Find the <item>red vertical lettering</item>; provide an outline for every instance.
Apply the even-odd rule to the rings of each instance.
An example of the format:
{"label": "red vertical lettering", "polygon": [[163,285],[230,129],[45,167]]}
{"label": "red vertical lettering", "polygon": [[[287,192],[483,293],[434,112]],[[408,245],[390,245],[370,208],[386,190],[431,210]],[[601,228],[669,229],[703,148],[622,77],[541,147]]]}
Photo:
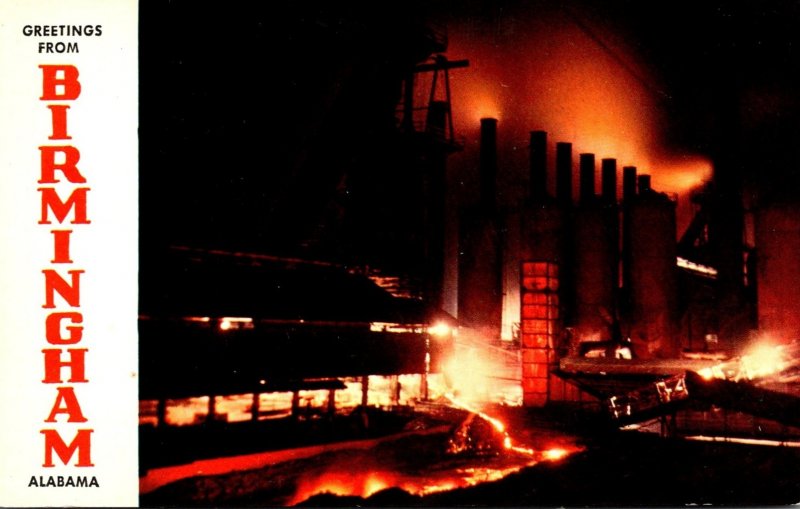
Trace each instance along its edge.
{"label": "red vertical lettering", "polygon": [[73,138],[67,134],[67,111],[70,107],[67,105],[49,105],[47,106],[51,111],[52,129],[52,133],[49,137],[50,140],[68,140]]}
{"label": "red vertical lettering", "polygon": [[52,211],[59,223],[62,223],[72,209],[73,215],[72,224],[88,224],[92,222],[87,219],[86,207],[87,193],[91,188],[75,188],[65,203],[61,200],[54,188],[38,188],[41,193],[41,218],[38,224],[51,224],[48,211]]}
{"label": "red vertical lettering", "polygon": [[92,429],[82,429],[77,431],[75,436],[68,446],[64,441],[56,429],[46,429],[39,431],[44,435],[45,443],[45,457],[43,467],[54,467],[53,456],[54,451],[64,465],[68,464],[70,460],[76,451],[78,452],[78,459],[74,466],[79,467],[90,467],[94,466],[91,460],[91,437]]}
{"label": "red vertical lettering", "polygon": [[65,386],[57,388],[58,393],[53,406],[49,415],[45,422],[56,422],[57,415],[62,414],[68,414],[67,422],[86,422],[87,420],[82,413],[82,411],[73,387]]}
{"label": "red vertical lettering", "polygon": [[[41,171],[38,183],[43,184],[48,184],[61,182],[55,176],[55,171],[60,170],[70,183],[85,183],[86,179],[82,175],[78,169],[77,164],[80,159],[80,153],[78,149],[72,146],[67,145],[65,146],[39,146],[40,151]],[[57,154],[63,154],[63,162],[56,162]]]}
{"label": "red vertical lettering", "polygon": [[54,256],[50,263],[71,263],[73,262],[70,257],[70,238],[73,230],[51,230],[54,242]]}
{"label": "red vertical lettering", "polygon": [[80,324],[84,321],[82,314],[77,312],[56,312],[48,315],[46,319],[46,338],[49,344],[62,345],[74,344],[80,342],[82,338],[83,327],[79,325],[67,325],[66,330],[69,336],[65,337],[61,334],[61,325],[63,320],[69,320],[73,324]]}
{"label": "red vertical lettering", "polygon": [[69,357],[68,361],[61,358],[62,349],[43,349],[45,369],[45,378],[41,381],[44,383],[63,383],[61,376],[61,371],[63,367],[69,369],[69,383],[85,383],[89,381],[85,378],[85,353],[89,350],[85,348],[72,348],[67,350]]}
{"label": "red vertical lettering", "polygon": [[63,278],[54,269],[46,269],[41,272],[45,275],[45,288],[46,302],[42,307],[48,309],[55,308],[55,294],[58,293],[71,307],[80,307],[80,275],[86,271],[82,270],[71,270],[67,272],[71,275],[71,282],[69,283]]}
{"label": "red vertical lettering", "polygon": [[43,78],[42,84],[43,88],[42,95],[39,100],[73,100],[77,99],[81,91],[81,86],[78,80],[79,73],[77,67],[70,65],[39,65],[42,70]]}

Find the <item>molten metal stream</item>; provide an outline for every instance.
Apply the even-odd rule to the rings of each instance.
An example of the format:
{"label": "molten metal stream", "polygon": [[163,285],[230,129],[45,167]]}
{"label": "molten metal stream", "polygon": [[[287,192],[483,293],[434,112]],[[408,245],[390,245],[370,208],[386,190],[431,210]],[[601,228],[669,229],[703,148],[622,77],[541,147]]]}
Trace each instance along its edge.
{"label": "molten metal stream", "polygon": [[472,486],[480,483],[496,481],[522,469],[542,461],[559,461],[578,449],[557,447],[539,451],[529,448],[514,445],[504,423],[496,418],[451,395],[445,396],[454,407],[462,409],[483,419],[490,423],[498,433],[502,434],[505,449],[527,458],[510,466],[492,466],[474,465],[467,467],[445,469],[437,468],[415,475],[378,469],[360,471],[359,467],[345,466],[317,477],[300,480],[296,492],[287,505],[295,505],[315,495],[322,494],[330,494],[342,496],[357,496],[366,498],[382,490],[392,487],[399,488],[413,495],[424,495]]}

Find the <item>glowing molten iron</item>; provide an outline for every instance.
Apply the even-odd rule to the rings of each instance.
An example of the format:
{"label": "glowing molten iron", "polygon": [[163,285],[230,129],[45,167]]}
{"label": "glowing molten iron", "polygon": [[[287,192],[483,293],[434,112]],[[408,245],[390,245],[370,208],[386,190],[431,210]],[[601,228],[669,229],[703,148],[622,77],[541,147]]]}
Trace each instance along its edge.
{"label": "glowing molten iron", "polygon": [[317,478],[303,481],[299,484],[295,495],[287,505],[294,505],[312,496],[319,494],[331,494],[341,496],[359,496],[365,498],[395,484],[396,480],[389,472],[370,472],[364,473],[343,471],[341,472],[329,472]]}
{"label": "glowing molten iron", "polygon": [[484,482],[497,481],[523,467],[512,467],[499,469],[471,467],[459,469],[446,474],[437,472],[425,477],[412,476],[383,471],[330,473],[318,478],[301,482],[294,496],[286,505],[295,505],[315,495],[328,494],[343,496],[357,496],[366,498],[386,488],[396,487],[414,495],[424,495],[471,486]]}
{"label": "glowing molten iron", "polygon": [[503,447],[510,453],[515,453],[526,458],[511,465],[496,466],[486,466],[478,463],[454,468],[444,468],[440,466],[415,475],[378,469],[361,471],[356,467],[349,465],[313,478],[304,479],[298,485],[296,492],[287,505],[295,505],[315,495],[328,494],[343,496],[355,496],[366,498],[382,490],[392,487],[399,488],[413,495],[424,495],[472,486],[480,483],[500,480],[510,474],[542,461],[559,461],[579,449],[575,448],[555,447],[538,451],[533,449],[514,445],[503,422],[451,396],[447,396],[454,406],[471,412],[467,421],[474,419],[482,419],[493,427],[495,431],[503,436]]}
{"label": "glowing molten iron", "polygon": [[[298,482],[296,492],[286,504],[294,505],[316,495],[326,494],[367,498],[384,489],[397,488],[417,496],[472,486],[481,483],[499,480],[510,474],[543,461],[560,461],[579,448],[561,443],[534,448],[516,444],[508,432],[508,426],[501,420],[483,410],[483,404],[502,399],[504,386],[498,384],[492,374],[502,373],[503,364],[500,351],[490,355],[476,345],[486,345],[483,337],[463,337],[459,334],[462,348],[456,349],[446,367],[442,385],[432,384],[432,392],[443,395],[442,402],[451,407],[465,411],[463,420],[454,426],[446,441],[442,443],[444,459],[420,468],[417,464],[411,470],[391,463],[391,459],[369,457],[369,460],[333,464],[322,474],[309,473]],[[441,331],[438,326],[427,330],[433,335]],[[442,332],[449,333],[447,329],[440,327]]]}
{"label": "glowing molten iron", "polygon": [[555,448],[544,451],[544,456],[545,458],[553,461],[557,461],[565,457],[570,453],[565,449],[559,448]]}
{"label": "glowing molten iron", "polygon": [[531,457],[530,461],[518,465],[505,467],[493,467],[473,466],[448,470],[439,470],[417,476],[379,470],[363,472],[344,469],[336,472],[329,472],[318,477],[301,481],[294,495],[286,505],[295,505],[316,495],[329,494],[340,496],[355,496],[366,498],[382,490],[392,487],[399,488],[413,495],[427,495],[499,480],[528,466],[532,466],[540,461],[558,461],[575,451],[562,448],[556,448],[539,451],[513,446],[508,447],[514,451]]}

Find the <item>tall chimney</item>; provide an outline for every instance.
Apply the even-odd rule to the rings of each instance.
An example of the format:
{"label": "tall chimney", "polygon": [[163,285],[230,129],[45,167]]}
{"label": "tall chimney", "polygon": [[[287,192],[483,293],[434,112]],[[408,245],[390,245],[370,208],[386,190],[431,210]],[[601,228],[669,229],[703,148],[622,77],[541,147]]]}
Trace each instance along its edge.
{"label": "tall chimney", "polygon": [[636,194],[636,178],[637,170],[635,166],[627,166],[623,168],[623,202],[630,203]]}
{"label": "tall chimney", "polygon": [[610,158],[603,158],[601,164],[601,170],[602,174],[601,179],[601,189],[603,202],[608,205],[612,205],[616,203],[616,185],[617,181],[616,174],[616,159]]}
{"label": "tall chimney", "polygon": [[623,187],[622,246],[621,260],[622,262],[622,284],[623,290],[621,296],[621,308],[624,314],[629,315],[633,312],[632,293],[632,237],[631,233],[632,225],[632,211],[636,196],[636,176],[637,170],[635,166],[625,166],[623,169]]}
{"label": "tall chimney", "polygon": [[530,131],[530,196],[534,203],[540,203],[544,202],[547,196],[547,133],[544,131]]}
{"label": "tall chimney", "polygon": [[480,202],[485,211],[494,211],[496,202],[497,154],[497,119],[491,118],[483,118],[480,120],[481,128],[480,159]]}
{"label": "tall chimney", "polygon": [[595,195],[595,155],[591,153],[584,153],[579,155],[579,197],[581,203],[586,203],[591,202]]}
{"label": "tall chimney", "polygon": [[676,259],[677,253],[675,238],[676,230],[676,203],[666,196],[651,189],[649,175],[639,175],[639,196],[627,207],[628,211],[629,283],[630,313],[627,325],[634,349],[641,358],[655,357],[668,358],[677,358],[681,348],[681,339],[676,333],[678,329],[678,291]]}
{"label": "tall chimney", "polygon": [[556,145],[556,197],[559,203],[566,205],[571,204],[572,198],[572,144],[567,142],[558,142]]}
{"label": "tall chimney", "polygon": [[652,191],[651,184],[651,176],[649,175],[643,174],[638,176],[638,191],[639,195],[645,195]]}

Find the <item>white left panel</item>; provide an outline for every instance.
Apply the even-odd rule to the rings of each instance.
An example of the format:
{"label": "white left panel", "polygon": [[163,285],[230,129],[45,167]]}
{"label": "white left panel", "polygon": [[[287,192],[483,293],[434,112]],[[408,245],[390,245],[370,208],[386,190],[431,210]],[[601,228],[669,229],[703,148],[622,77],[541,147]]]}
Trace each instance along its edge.
{"label": "white left panel", "polygon": [[[137,2],[133,0],[0,0],[0,269],[0,506],[134,506],[138,504],[137,386],[138,150]],[[58,358],[44,352],[58,350]],[[54,73],[48,85],[47,72]]]}

